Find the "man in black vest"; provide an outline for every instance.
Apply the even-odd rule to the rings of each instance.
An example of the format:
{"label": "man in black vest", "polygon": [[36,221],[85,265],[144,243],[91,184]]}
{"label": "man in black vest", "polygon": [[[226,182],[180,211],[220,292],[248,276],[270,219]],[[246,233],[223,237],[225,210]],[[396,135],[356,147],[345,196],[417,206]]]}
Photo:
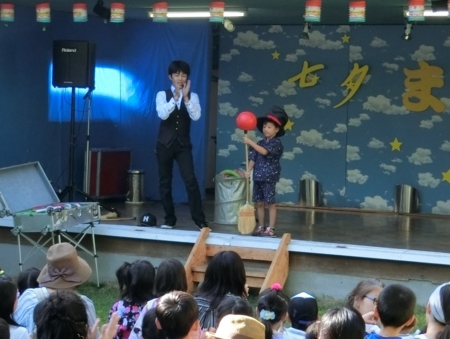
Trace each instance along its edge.
{"label": "man in black vest", "polygon": [[195,224],[200,230],[205,227],[209,227],[205,220],[200,192],[194,169],[192,154],[192,145],[190,139],[190,128],[191,120],[197,121],[201,116],[201,109],[198,95],[190,91],[190,66],[184,61],[178,60],[172,62],[168,68],[168,74],[172,84],[171,88],[157,93],[156,100],[156,110],[161,120],[156,148],[156,154],[159,168],[160,190],[161,199],[165,212],[165,221],[161,228],[169,229],[174,227],[177,221],[172,198],[172,184],[173,162],[177,161],[181,175],[186,187],[191,215]]}

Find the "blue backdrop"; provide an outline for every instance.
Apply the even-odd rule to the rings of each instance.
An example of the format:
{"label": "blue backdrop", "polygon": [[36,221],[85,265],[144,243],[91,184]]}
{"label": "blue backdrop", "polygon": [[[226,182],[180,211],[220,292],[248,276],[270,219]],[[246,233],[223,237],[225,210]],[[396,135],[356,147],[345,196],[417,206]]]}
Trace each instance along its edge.
{"label": "blue backdrop", "polygon": [[[63,188],[67,184],[68,166],[71,89],[52,88],[51,84],[52,70],[52,48],[54,40],[85,40],[95,42],[97,51],[95,78],[96,88],[92,94],[91,109],[90,143],[92,148],[130,148],[132,152],[132,168],[145,170],[145,197],[152,199],[159,199],[156,159],[154,152],[159,121],[155,109],[155,98],[157,91],[166,89],[170,84],[167,73],[168,64],[175,59],[183,59],[191,65],[192,90],[199,94],[202,108],[202,118],[191,125],[194,158],[201,191],[204,191],[205,156],[206,150],[205,143],[208,119],[210,73],[211,30],[208,20],[187,22],[173,21],[166,24],[156,24],[149,20],[127,21],[123,24],[104,23],[100,17],[89,17],[88,23],[72,23],[72,13],[52,12],[52,23],[44,25],[36,22],[34,9],[16,6],[15,22],[0,25],[0,115],[0,167],[10,166],[31,161],[40,161],[47,175],[54,185]],[[87,124],[87,103],[83,98],[88,89],[76,88],[76,126],[77,142],[75,168],[77,186],[82,187]],[[187,197],[180,176],[176,173],[174,181],[174,201],[179,202],[187,201]]]}
{"label": "blue backdrop", "polygon": [[[281,138],[285,151],[281,161],[282,169],[280,181],[277,185],[277,202],[294,204],[298,203],[299,181],[306,178],[316,179],[322,184],[326,205],[334,207],[346,207],[388,211],[393,209],[394,187],[398,184],[413,185],[420,193],[421,211],[425,213],[450,214],[450,119],[449,76],[450,38],[445,26],[418,25],[413,29],[411,41],[401,40],[404,26],[371,26],[359,25],[329,26],[313,25],[308,41],[300,38],[301,26],[238,26],[233,33],[222,30],[220,58],[218,136],[217,170],[239,167],[244,158],[242,139],[243,133],[236,128],[235,120],[238,112],[249,110],[262,117],[274,104],[283,107],[289,116],[290,122],[285,136]],[[440,113],[430,106],[416,112],[404,106],[403,97],[412,88],[406,88],[407,70],[416,71],[420,69],[420,62],[426,62],[431,67],[439,67],[444,72],[426,79],[432,69],[422,72],[423,79],[416,79],[423,93],[422,103],[430,103],[427,92],[443,105]],[[350,100],[340,107],[333,108],[347,97],[352,87],[344,84],[356,62],[360,67],[368,66],[369,70],[362,83]],[[302,72],[305,60],[310,66],[321,65],[325,68],[305,73],[306,82],[318,80],[313,87],[299,87],[299,80],[288,81]],[[263,135],[255,130],[249,134],[256,140]],[[426,87],[438,79],[444,86]]]}

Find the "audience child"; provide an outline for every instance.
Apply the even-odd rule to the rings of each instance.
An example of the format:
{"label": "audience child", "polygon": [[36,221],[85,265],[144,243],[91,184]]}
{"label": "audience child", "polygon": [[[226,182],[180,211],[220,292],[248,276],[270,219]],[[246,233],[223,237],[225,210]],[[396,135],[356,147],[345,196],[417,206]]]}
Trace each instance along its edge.
{"label": "audience child", "polygon": [[263,291],[260,295],[257,305],[257,310],[260,321],[265,325],[265,339],[279,339],[283,338],[283,324],[287,316],[289,299],[282,290],[282,286],[278,283],[274,283],[270,288]]}
{"label": "audience child", "polygon": [[11,338],[16,339],[29,339],[28,331],[17,323],[14,318],[13,313],[17,306],[18,298],[18,291],[17,287],[13,281],[7,275],[3,274],[0,283],[0,318],[4,320],[8,325]]}
{"label": "audience child", "polygon": [[8,324],[4,319],[0,318],[0,339],[10,339],[10,329]]}
{"label": "audience child", "polygon": [[377,303],[374,310],[375,317],[380,319],[381,329],[379,333],[371,333],[366,337],[369,339],[375,339],[398,338],[401,332],[404,327],[409,327],[415,320],[414,312],[416,304],[416,297],[413,291],[404,285],[397,284],[393,284],[384,288],[379,295]]}
{"label": "audience child", "polygon": [[166,294],[160,298],[156,307],[156,326],[163,331],[166,339],[181,339],[193,336],[199,339],[200,329],[198,318],[199,313],[197,304],[191,295],[185,292],[175,291]]}
{"label": "audience child", "polygon": [[131,263],[125,262],[116,270],[116,276],[118,280],[121,299],[112,306],[109,317],[116,311],[119,315],[119,327],[115,339],[128,339],[137,319],[145,304],[154,297],[153,291],[155,279],[155,268],[151,263],[145,260],[137,260]]}
{"label": "audience child", "polygon": [[365,324],[363,318],[356,310],[343,307],[341,308],[333,308],[327,311],[322,317],[319,327],[319,332],[318,339],[363,339],[365,335]]}
{"label": "audience child", "polygon": [[163,331],[157,328],[155,321],[156,319],[156,310],[157,309],[153,308],[149,310],[148,310],[142,318],[142,326],[141,337],[144,339],[166,339],[166,338]]}
{"label": "audience child", "polygon": [[[34,309],[38,303],[47,298],[53,293],[59,290],[72,289],[82,284],[88,280],[92,272],[92,270],[84,259],[78,257],[77,252],[74,246],[68,243],[59,243],[51,246],[47,251],[46,260],[47,264],[42,269],[40,274],[37,279],[41,287],[37,288],[29,288],[20,296],[17,309],[14,314],[17,323],[27,328],[28,333],[32,333],[35,325],[33,317]],[[96,319],[96,315],[95,308],[91,300],[84,295],[80,295],[86,308],[89,326],[94,326]]]}
{"label": "audience child", "polygon": [[167,293],[173,291],[180,291],[187,292],[187,284],[186,273],[183,265],[178,259],[168,259],[163,261],[162,261],[157,270],[155,281],[155,292],[156,298],[149,300],[140,313],[130,334],[129,339],[140,339],[140,333],[144,316],[148,311],[155,308],[158,300],[161,297]]}
{"label": "audience child", "polygon": [[348,308],[353,308],[359,312],[362,316],[365,321],[366,325],[366,333],[379,332],[380,328],[376,325],[379,319],[374,318],[374,309],[379,295],[385,284],[378,279],[372,278],[363,280],[351,291],[347,297],[346,306]]}
{"label": "audience child", "polygon": [[195,299],[199,307],[199,320],[202,329],[217,328],[217,308],[224,298],[231,296],[243,298],[247,298],[246,274],[243,262],[239,255],[235,252],[231,251],[223,251],[214,255],[210,261],[205,272],[204,280],[199,286],[195,295]]}
{"label": "audience child", "polygon": [[38,284],[37,279],[40,273],[40,270],[34,267],[31,267],[20,273],[18,277],[17,282],[19,293],[21,296],[27,288],[35,288],[39,287],[39,282]]}
{"label": "audience child", "polygon": [[427,327],[425,333],[414,337],[418,339],[450,339],[450,283],[444,283],[436,288],[431,295],[426,307],[426,319]]}
{"label": "audience child", "polygon": [[89,329],[86,309],[84,304],[80,297],[73,292],[61,290],[52,294],[38,305],[39,312],[36,318],[36,335],[37,339],[44,339],[57,338],[72,339],[87,338]]}
{"label": "audience child", "polygon": [[305,332],[305,339],[318,339],[319,332],[320,326],[320,320],[316,321],[309,326],[308,327]]}
{"label": "audience child", "polygon": [[243,315],[230,314],[225,316],[221,321],[216,332],[206,332],[206,338],[213,339],[265,339],[265,327],[263,324],[252,317]]}
{"label": "audience child", "polygon": [[226,298],[221,302],[217,308],[217,317],[218,321],[217,322],[220,327],[220,320],[227,315],[231,314],[240,315],[245,315],[251,317],[253,317],[254,314],[252,306],[247,300],[235,296],[231,296]]}
{"label": "audience child", "polygon": [[[79,295],[69,290],[60,290],[53,293],[48,297],[39,303],[36,309],[39,309],[39,314],[35,314],[36,330],[36,339],[82,339],[80,338],[91,339],[96,338],[97,334],[99,319],[97,319],[93,326],[89,328],[88,321],[88,315],[86,311],[85,303]],[[103,326],[99,339],[112,339],[117,330],[118,314],[114,313],[109,324]]]}
{"label": "audience child", "polygon": [[283,335],[284,339],[304,339],[306,335],[306,331],[309,326],[315,322],[318,318],[318,305],[316,299],[312,296],[305,292],[301,292],[291,298],[289,304],[288,308],[288,312],[291,324],[291,328],[286,328]]}

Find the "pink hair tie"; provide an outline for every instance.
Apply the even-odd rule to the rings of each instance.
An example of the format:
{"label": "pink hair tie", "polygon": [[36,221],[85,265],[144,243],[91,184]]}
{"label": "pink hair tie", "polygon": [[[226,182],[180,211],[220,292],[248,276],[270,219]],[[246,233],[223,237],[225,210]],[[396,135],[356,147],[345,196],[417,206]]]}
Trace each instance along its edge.
{"label": "pink hair tie", "polygon": [[282,285],[279,283],[273,283],[271,286],[272,291],[273,290],[280,291],[282,290]]}

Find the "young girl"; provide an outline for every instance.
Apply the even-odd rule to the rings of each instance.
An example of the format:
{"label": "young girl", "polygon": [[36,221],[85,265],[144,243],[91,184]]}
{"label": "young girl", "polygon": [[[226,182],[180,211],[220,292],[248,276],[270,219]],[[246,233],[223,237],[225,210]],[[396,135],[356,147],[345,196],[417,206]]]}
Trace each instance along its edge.
{"label": "young girl", "polygon": [[217,328],[218,312],[217,308],[223,300],[231,296],[238,297],[246,299],[248,294],[248,287],[246,284],[246,276],[244,264],[240,256],[235,251],[222,251],[215,254],[209,262],[205,272],[204,280],[199,286],[194,296],[199,308],[199,318],[201,329]]}
{"label": "young girl", "polygon": [[19,290],[19,294],[22,295],[24,291],[28,289],[29,288],[35,288],[39,287],[39,282],[38,284],[37,279],[40,273],[40,270],[34,267],[31,267],[24,271],[19,274],[17,281],[18,288]]}
{"label": "young girl", "polygon": [[112,307],[108,319],[109,320],[114,312],[118,312],[120,319],[117,334],[113,339],[128,339],[131,331],[139,315],[147,301],[154,298],[153,292],[155,277],[155,268],[151,263],[145,260],[137,260],[131,263],[125,262],[116,272],[116,276],[118,280],[121,300],[117,301]]}
{"label": "young girl", "polygon": [[133,329],[128,339],[140,339],[141,335],[145,338],[143,333],[144,329],[143,321],[147,312],[155,308],[160,297],[171,291],[180,291],[187,292],[187,284],[186,273],[183,265],[178,259],[166,259],[158,267],[155,280],[155,298],[148,301],[137,319]]}
{"label": "young girl", "polygon": [[287,316],[288,310],[289,298],[282,290],[282,286],[278,283],[274,283],[270,288],[263,291],[260,295],[257,305],[257,310],[260,321],[266,326],[265,339],[283,339],[283,323]]}
{"label": "young girl", "polygon": [[364,339],[365,335],[365,330],[364,321],[359,313],[353,309],[343,308],[333,308],[327,311],[322,317],[319,327],[319,332],[318,339]]}
{"label": "young girl", "polygon": [[28,331],[24,327],[20,327],[13,317],[13,313],[17,306],[18,300],[18,291],[17,287],[13,281],[7,276],[3,274],[0,280],[0,318],[5,320],[9,326],[10,337],[20,339],[29,339]]}
{"label": "young girl", "polygon": [[426,307],[426,322],[427,324],[425,333],[415,336],[418,339],[443,339],[450,338],[450,283],[444,283],[436,288],[431,295]]}
{"label": "young girl", "polygon": [[[258,236],[276,237],[275,230],[276,215],[275,194],[275,187],[280,178],[280,174],[281,170],[280,161],[283,151],[283,146],[279,138],[285,134],[284,127],[288,121],[288,117],[285,111],[278,106],[274,106],[271,111],[264,117],[257,118],[257,126],[259,131],[263,133],[265,138],[256,143],[245,136],[243,142],[253,148],[250,153],[248,171],[246,174],[248,178],[252,169],[253,171],[253,202],[257,203],[257,212],[259,225],[253,235]],[[264,227],[265,206],[267,206],[269,211],[269,227]]]}

